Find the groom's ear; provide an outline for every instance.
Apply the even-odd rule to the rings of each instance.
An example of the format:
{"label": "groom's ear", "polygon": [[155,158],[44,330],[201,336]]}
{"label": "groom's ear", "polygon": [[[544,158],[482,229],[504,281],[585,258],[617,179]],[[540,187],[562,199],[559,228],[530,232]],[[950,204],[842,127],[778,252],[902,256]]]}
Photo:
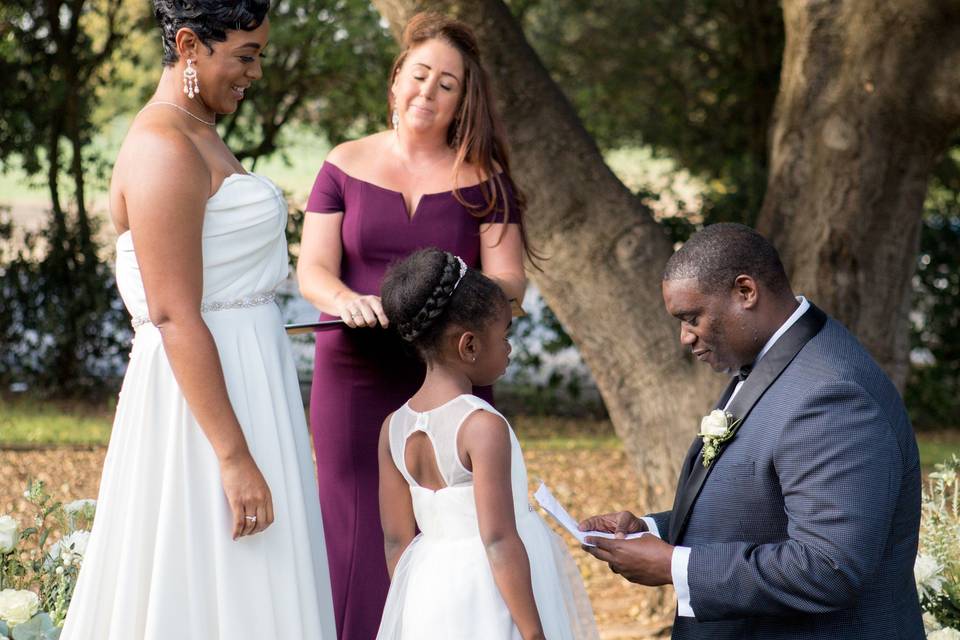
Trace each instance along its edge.
{"label": "groom's ear", "polygon": [[745,309],[755,309],[759,301],[759,291],[757,281],[752,277],[745,274],[741,274],[736,279],[734,285],[734,293],[740,305]]}

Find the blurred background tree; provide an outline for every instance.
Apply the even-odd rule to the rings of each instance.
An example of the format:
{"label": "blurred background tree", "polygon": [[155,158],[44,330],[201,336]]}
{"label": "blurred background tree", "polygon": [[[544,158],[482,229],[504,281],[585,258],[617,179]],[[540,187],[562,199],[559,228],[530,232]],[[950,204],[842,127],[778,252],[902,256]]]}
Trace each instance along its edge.
{"label": "blurred background tree", "polygon": [[[0,383],[22,382],[61,393],[110,388],[99,381],[122,369],[126,322],[96,238],[97,217],[90,213],[90,191],[105,188],[113,150],[96,140],[106,132],[120,133],[152,91],[159,73],[159,45],[148,3],[131,0],[79,0],[39,4],[26,0],[12,0],[0,6],[0,72],[5,84],[0,96],[0,170],[22,172],[49,192],[49,222],[42,230],[26,237],[8,222],[3,230]],[[626,150],[622,167],[637,161],[631,150],[645,148],[653,159],[669,161],[675,174],[685,173],[699,185],[697,197],[675,199],[667,206],[659,189],[626,180],[675,243],[683,240],[698,224],[726,220],[757,224],[769,178],[769,138],[783,61],[785,27],[782,3],[730,0],[511,0],[508,4],[517,23],[597,145],[611,159]],[[332,144],[385,126],[385,74],[396,47],[387,23],[368,1],[286,0],[275,5],[264,79],[254,86],[236,114],[222,119],[221,132],[250,169],[271,158],[318,167],[326,147],[318,148],[315,157],[291,156],[292,143],[308,133]],[[956,340],[958,217],[957,151],[941,160],[927,195],[914,288],[912,348],[918,356],[909,376],[906,396],[918,426],[954,426],[960,389]],[[547,353],[569,349],[573,341],[548,306],[534,327],[520,327],[520,333],[540,332],[538,339]],[[569,381],[543,375],[540,379],[571,391]],[[532,353],[526,362],[533,370],[541,357]],[[295,215],[290,230],[295,241],[299,218]]]}

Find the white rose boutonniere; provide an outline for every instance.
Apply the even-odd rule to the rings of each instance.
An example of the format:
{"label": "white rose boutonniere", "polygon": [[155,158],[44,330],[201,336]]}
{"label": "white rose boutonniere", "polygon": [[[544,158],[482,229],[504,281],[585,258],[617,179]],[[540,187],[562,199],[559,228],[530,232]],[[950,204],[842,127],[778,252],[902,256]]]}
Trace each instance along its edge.
{"label": "white rose boutonniere", "polygon": [[9,553],[15,549],[19,540],[18,531],[18,525],[16,520],[7,514],[0,516],[0,555]]}
{"label": "white rose boutonniere", "polygon": [[733,438],[743,419],[734,418],[733,414],[718,409],[713,411],[708,415],[702,418],[699,436],[703,440],[702,461],[704,468],[709,467],[719,454],[724,444]]}

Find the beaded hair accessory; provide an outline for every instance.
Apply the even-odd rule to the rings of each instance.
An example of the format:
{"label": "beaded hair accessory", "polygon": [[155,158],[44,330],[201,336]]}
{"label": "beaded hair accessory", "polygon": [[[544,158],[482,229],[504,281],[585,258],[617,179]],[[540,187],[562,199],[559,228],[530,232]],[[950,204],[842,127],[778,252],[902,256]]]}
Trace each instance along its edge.
{"label": "beaded hair accessory", "polygon": [[456,282],[455,282],[451,291],[451,296],[453,290],[455,290],[462,280],[464,276],[468,270],[468,266],[462,258],[458,256],[454,256],[459,263],[459,276]]}

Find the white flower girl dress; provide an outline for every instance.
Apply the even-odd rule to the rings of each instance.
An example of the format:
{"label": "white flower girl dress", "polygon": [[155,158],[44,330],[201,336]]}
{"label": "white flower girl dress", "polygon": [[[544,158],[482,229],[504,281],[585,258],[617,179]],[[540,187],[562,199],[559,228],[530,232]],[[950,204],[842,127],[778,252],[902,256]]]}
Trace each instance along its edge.
{"label": "white flower girl dress", "polygon": [[[392,459],[409,484],[419,533],[399,559],[390,588],[377,640],[520,640],[521,636],[496,585],[479,531],[472,476],[459,459],[456,442],[459,428],[473,411],[484,410],[502,417],[488,402],[471,395],[462,395],[433,410],[417,413],[406,404],[393,414],[388,427]],[[546,525],[528,501],[527,475],[519,443],[511,428],[511,481],[517,529],[529,558],[533,590],[546,637],[550,640],[598,639],[592,612],[579,572],[561,540]],[[420,430],[430,438],[445,487],[436,491],[419,486],[403,464],[406,439]]]}

